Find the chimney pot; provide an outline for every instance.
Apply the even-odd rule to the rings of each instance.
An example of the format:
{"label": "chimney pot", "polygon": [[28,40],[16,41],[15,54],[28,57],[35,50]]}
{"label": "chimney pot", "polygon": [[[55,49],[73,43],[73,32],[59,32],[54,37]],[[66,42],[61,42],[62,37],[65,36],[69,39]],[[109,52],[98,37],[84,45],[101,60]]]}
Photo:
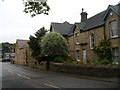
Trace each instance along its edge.
{"label": "chimney pot", "polygon": [[84,8],[82,8],[82,13],[84,10]]}

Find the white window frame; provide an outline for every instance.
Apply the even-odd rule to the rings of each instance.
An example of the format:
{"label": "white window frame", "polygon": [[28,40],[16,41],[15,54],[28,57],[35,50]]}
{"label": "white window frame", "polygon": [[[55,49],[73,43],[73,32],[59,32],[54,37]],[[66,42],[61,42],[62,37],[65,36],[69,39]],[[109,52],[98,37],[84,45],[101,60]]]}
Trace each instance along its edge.
{"label": "white window frame", "polygon": [[119,60],[119,48],[118,47],[114,47],[113,49],[112,47],[112,59],[115,63],[116,62]]}
{"label": "white window frame", "polygon": [[[95,44],[95,34],[92,32],[90,35],[90,48],[93,49]],[[92,36],[93,34],[93,38]]]}
{"label": "white window frame", "polygon": [[110,36],[111,38],[115,38],[118,37],[118,32],[117,21],[115,20],[113,21],[111,21],[110,24]]}
{"label": "white window frame", "polygon": [[80,41],[79,36],[79,34],[77,33],[76,32],[75,37],[76,44],[79,44],[80,43],[79,39]]}

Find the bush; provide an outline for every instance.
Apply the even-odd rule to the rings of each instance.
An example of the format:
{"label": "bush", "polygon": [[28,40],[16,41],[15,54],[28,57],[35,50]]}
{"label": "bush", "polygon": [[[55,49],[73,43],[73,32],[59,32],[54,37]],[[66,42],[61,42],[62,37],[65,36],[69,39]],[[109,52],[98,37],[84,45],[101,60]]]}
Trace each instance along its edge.
{"label": "bush", "polygon": [[53,62],[63,63],[65,61],[64,58],[60,57],[55,57],[57,58],[54,58]]}
{"label": "bush", "polygon": [[67,41],[63,36],[58,33],[54,32],[51,32],[49,33],[42,38],[41,43],[41,54],[44,55],[53,56],[51,57],[63,56],[67,55]]}
{"label": "bush", "polygon": [[65,61],[72,61],[72,57],[70,55],[66,55],[65,59],[67,60]]}
{"label": "bush", "polygon": [[102,64],[107,65],[108,64],[112,64],[112,60],[102,59],[100,60],[94,61],[90,64]]}
{"label": "bush", "polygon": [[77,64],[83,64],[83,61],[73,61],[67,60],[69,61],[65,61],[64,63],[68,63]]}
{"label": "bush", "polygon": [[104,59],[105,58],[109,60],[110,60],[112,55],[111,50],[111,42],[108,40],[101,40],[98,44],[94,49],[95,53],[96,51],[100,57],[100,59]]}
{"label": "bush", "polygon": [[38,63],[35,59],[34,64],[36,67]]}

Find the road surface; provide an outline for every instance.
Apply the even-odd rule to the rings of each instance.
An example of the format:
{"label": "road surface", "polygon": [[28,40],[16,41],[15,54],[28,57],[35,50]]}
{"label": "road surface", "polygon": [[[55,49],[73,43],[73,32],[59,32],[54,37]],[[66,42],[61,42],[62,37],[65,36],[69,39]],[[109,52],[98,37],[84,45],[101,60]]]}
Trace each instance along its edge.
{"label": "road surface", "polygon": [[[23,66],[12,64],[5,62],[3,63],[2,64],[2,88],[54,88],[58,89],[69,88],[118,88],[118,83],[112,82],[102,81],[98,80],[94,80],[82,78],[74,77],[67,75],[63,75],[63,74],[48,72],[38,71],[32,70],[34,69],[25,68],[25,66]],[[1,65],[1,61],[0,63]]]}

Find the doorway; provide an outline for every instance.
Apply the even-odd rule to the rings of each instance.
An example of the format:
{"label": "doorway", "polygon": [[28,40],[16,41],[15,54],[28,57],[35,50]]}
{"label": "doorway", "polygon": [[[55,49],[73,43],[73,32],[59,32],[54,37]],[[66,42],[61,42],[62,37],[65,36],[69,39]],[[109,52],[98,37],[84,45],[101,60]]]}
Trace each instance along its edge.
{"label": "doorway", "polygon": [[83,63],[85,63],[86,65],[87,61],[87,50],[84,49],[83,52]]}

